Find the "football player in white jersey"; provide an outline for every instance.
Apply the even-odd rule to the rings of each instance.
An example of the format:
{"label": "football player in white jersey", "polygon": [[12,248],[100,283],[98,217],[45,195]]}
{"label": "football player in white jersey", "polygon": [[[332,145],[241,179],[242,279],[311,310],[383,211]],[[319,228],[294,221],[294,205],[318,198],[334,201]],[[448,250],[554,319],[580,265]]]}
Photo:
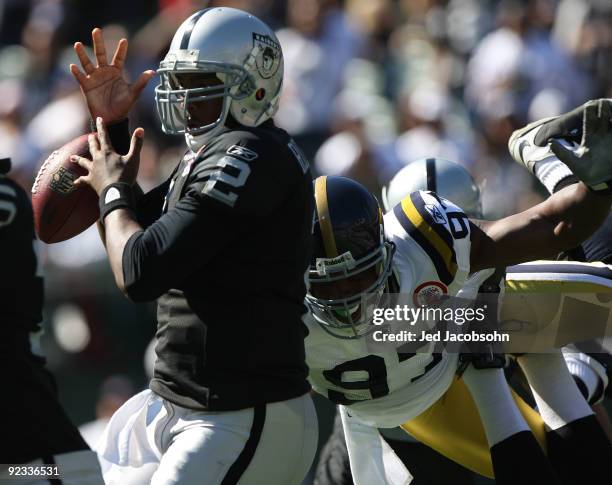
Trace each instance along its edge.
{"label": "football player in white jersey", "polygon": [[[467,170],[458,164],[445,159],[429,157],[417,160],[403,167],[382,190],[382,201],[385,212],[390,210],[406,196],[415,191],[422,190],[431,191],[451,201],[463,209],[469,218],[482,219],[482,214],[479,188]],[[456,463],[445,457],[447,449],[435,450],[428,446],[430,442],[420,443],[400,428],[380,428],[379,432],[408,469],[417,483],[422,480],[432,484],[451,483],[458,485],[472,484],[475,476],[465,467],[470,467],[470,463],[465,461],[462,456],[455,456]],[[319,485],[352,485],[353,481],[349,465],[349,459],[341,420],[339,415],[335,419],[333,431],[319,457],[315,483]],[[460,449],[462,445],[455,440],[451,443],[446,439],[449,448]],[[486,452],[489,447],[485,444]]]}
{"label": "football player in white jersey", "polygon": [[[382,201],[385,212],[390,210],[406,196],[417,190],[426,190],[434,192],[460,206],[469,218],[483,219],[480,188],[467,170],[462,165],[436,156],[413,161],[401,169],[382,190]],[[607,282],[612,273],[609,269],[586,263],[586,261],[601,262],[609,265],[612,261],[607,253],[602,254],[603,247],[608,246],[608,251],[612,252],[610,245],[610,230],[612,226],[612,212],[604,223],[586,243],[584,248],[582,244],[562,259],[584,262],[570,265],[552,261],[535,263],[529,266],[521,265],[509,268],[509,280],[506,284],[506,289],[514,292],[518,276],[529,285],[529,292],[537,292],[540,279],[551,282],[567,280],[570,270],[577,285],[576,289],[581,292],[588,288],[593,292],[592,281],[605,282],[606,286],[601,287],[597,291],[607,292]],[[605,363],[609,361],[609,353],[599,345],[591,346],[606,355],[599,354],[592,356],[577,351],[577,346],[564,347],[563,356],[582,393],[591,405],[601,401],[608,384]],[[565,165],[560,163],[555,163],[555,186],[550,188],[551,194],[569,184],[576,183],[576,178]],[[592,249],[592,239],[597,237],[596,251]],[[552,172],[549,168],[546,172],[546,181],[551,177]],[[541,177],[541,169],[536,175]]]}
{"label": "football player in white jersey", "polygon": [[[505,293],[510,297],[504,300],[502,315],[503,319],[524,316],[523,308],[525,304],[536,304],[541,293],[576,291],[570,296],[575,299],[585,292],[607,293],[612,291],[612,269],[586,263],[542,262],[510,267],[505,282]],[[472,441],[472,435],[456,436],[450,441],[448,428],[443,429],[442,436],[432,440],[436,432],[430,420],[423,444],[415,441],[413,437],[399,429],[379,429],[380,433],[417,480],[424,479],[429,483],[472,483],[472,479],[465,467],[481,470],[469,454],[456,454],[464,442]],[[482,219],[480,190],[467,170],[459,164],[440,158],[431,157],[413,161],[400,170],[383,190],[382,200],[385,211],[390,210],[406,196],[417,190],[430,190],[460,206],[470,218]],[[552,409],[556,408],[555,399],[562,401],[562,406],[574,406],[574,401],[581,401],[577,406],[582,407],[582,397],[576,393],[576,383],[568,378],[568,368],[588,402],[593,405],[602,399],[608,380],[605,368],[595,358],[602,360],[601,354],[589,355],[565,347],[563,355],[568,366],[560,366],[559,355],[552,354],[547,358],[539,357],[534,364],[526,355],[517,360],[523,363],[527,361],[532,373],[544,375],[555,382],[556,393],[548,407]],[[334,428],[320,456],[316,474],[318,485],[348,485],[352,483],[348,454],[339,415],[334,424]],[[459,412],[472,406],[470,396],[465,393],[466,401],[457,406]],[[605,408],[600,405],[592,407],[600,417],[606,417]],[[526,381],[518,373],[513,379],[520,389]],[[544,305],[562,307],[561,294],[556,304],[547,298]],[[554,469],[564,469],[558,462],[567,462],[565,458],[553,460]],[[451,454],[461,467],[443,458]],[[515,306],[517,291],[520,295],[521,308]],[[564,431],[566,436],[573,423],[567,423]],[[479,447],[484,451],[489,451],[486,441]],[[445,420],[452,422],[456,416],[444,416]],[[574,290],[566,288],[570,277]],[[485,392],[497,394],[497,389],[493,388]],[[510,361],[512,369],[521,368]],[[558,326],[565,327],[566,323],[559,322]],[[596,310],[605,310],[598,305]]]}
{"label": "football player in white jersey", "polygon": [[[584,122],[584,133],[579,147],[552,140],[552,150],[572,167],[582,182],[563,189],[546,201],[524,212],[496,221],[470,221],[459,207],[431,192],[416,192],[405,198],[383,217],[375,198],[357,183],[340,177],[320,177],[315,184],[317,218],[315,226],[315,252],[310,271],[310,289],[307,297],[312,313],[307,325],[310,332],[306,340],[310,378],[315,390],[342,405],[351,461],[360,465],[389,452],[381,442],[376,453],[371,449],[361,456],[358,449],[351,450],[349,432],[361,439],[375,427],[395,427],[428,411],[451,387],[458,364],[458,354],[433,353],[433,345],[426,344],[416,353],[403,353],[398,350],[373,353],[363,337],[371,333],[373,312],[384,292],[411,294],[418,300],[430,294],[473,295],[487,275],[477,271],[545,257],[575,245],[590,235],[608,214],[611,198],[601,192],[612,177],[612,167],[605,167],[606,152],[612,144],[609,122],[612,107],[608,99],[585,104],[581,111]],[[478,410],[484,422],[499,422],[495,429],[486,429],[496,476],[510,483],[525,483],[527,468],[529,479],[543,483],[555,483],[554,472],[541,461],[537,468],[531,467],[522,459],[523,468],[496,462],[496,451],[515,450],[527,458],[543,456],[520,413],[510,407],[499,412],[499,402],[492,408],[477,400]],[[355,477],[358,483],[406,483],[409,477],[386,468],[377,471],[364,466],[365,473]],[[463,376],[474,395],[472,383],[485,379],[481,371],[476,379],[471,366]],[[581,418],[590,415],[590,409],[573,410]],[[534,129],[546,129],[553,121],[547,120]],[[497,416],[491,421],[484,416],[491,411]]]}

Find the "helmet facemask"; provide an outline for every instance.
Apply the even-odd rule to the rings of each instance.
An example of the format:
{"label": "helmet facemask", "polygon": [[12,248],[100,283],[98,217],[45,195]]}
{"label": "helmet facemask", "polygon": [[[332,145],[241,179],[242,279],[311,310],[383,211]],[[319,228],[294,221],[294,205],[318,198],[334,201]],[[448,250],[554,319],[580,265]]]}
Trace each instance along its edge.
{"label": "helmet facemask", "polygon": [[[325,331],[338,338],[349,339],[360,338],[372,332],[375,328],[372,322],[375,310],[379,305],[387,286],[387,281],[391,273],[391,264],[395,248],[392,243],[386,242],[359,259],[354,260],[349,252],[335,258],[317,258],[315,268],[311,268],[309,272],[309,280],[311,287],[306,297],[315,319]],[[312,285],[332,285],[336,282],[362,276],[369,270],[375,270],[375,281],[366,287],[346,297],[329,299],[312,295],[314,289]]]}
{"label": "helmet facemask", "polygon": [[[160,76],[160,83],[155,90],[157,108],[162,124],[163,131],[168,134],[183,134],[195,136],[207,133],[220,126],[224,125],[232,100],[240,100],[249,96],[253,90],[253,83],[246,69],[242,66],[198,60],[196,51],[189,51],[185,50],[172,52],[161,62],[158,72]],[[189,127],[190,116],[189,109],[191,105],[210,101],[219,98],[223,99],[219,116],[212,122]],[[183,88],[178,81],[177,75],[190,74],[208,74],[214,74],[222,83],[205,87]],[[177,60],[180,56],[184,59]]]}

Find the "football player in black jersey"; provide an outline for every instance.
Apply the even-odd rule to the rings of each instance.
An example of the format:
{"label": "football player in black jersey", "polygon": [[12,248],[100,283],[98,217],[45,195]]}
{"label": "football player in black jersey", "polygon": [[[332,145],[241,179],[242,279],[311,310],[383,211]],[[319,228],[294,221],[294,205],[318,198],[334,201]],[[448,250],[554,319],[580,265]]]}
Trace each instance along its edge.
{"label": "football player in black jersey", "polygon": [[6,175],[10,168],[10,159],[1,159],[0,164],[0,320],[0,366],[3,370],[3,397],[0,401],[0,425],[2,432],[0,443],[0,478],[5,480],[13,478],[7,468],[8,464],[36,465],[42,483],[49,483],[48,478],[61,480],[66,484],[103,484],[102,477],[96,456],[89,448],[58,402],[55,381],[46,368],[39,343],[42,332],[43,278],[37,254],[37,242],[34,232],[32,207],[27,193]]}
{"label": "football player in black jersey", "polygon": [[100,29],[94,29],[93,38],[97,67],[89,60],[80,42],[74,45],[84,71],[72,66],[97,125],[97,135],[89,138],[93,161],[77,157],[73,160],[90,171],[76,183],[88,184],[99,193],[103,237],[117,285],[134,301],[158,300],[157,360],[150,389],[129,400],[112,419],[98,454],[104,462],[106,483],[131,483],[137,474],[146,483],[260,484],[299,485],[308,471],[315,452],[318,429],[310,396],[304,353],[303,303],[306,290],[304,277],[310,255],[314,197],[309,166],[290,136],[271,121],[280,97],[283,69],[282,51],[273,31],[253,16],[234,8],[210,8],[195,13],[180,26],[158,71],[161,79],[156,89],[157,107],[165,133],[183,135],[189,148],[167,182],[139,199],[134,186],[143,131],[137,128],[130,143],[126,117],[138,94],[154,73],[147,70],[131,87],[121,76],[128,42],[122,39],[109,65]]}

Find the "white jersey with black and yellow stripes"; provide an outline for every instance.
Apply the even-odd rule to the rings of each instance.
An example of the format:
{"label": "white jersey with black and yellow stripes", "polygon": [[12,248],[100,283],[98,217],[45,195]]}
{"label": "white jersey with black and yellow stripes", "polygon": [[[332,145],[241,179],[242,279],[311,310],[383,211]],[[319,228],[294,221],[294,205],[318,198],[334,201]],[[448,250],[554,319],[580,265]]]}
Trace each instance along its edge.
{"label": "white jersey with black and yellow stripes", "polygon": [[[350,406],[350,413],[366,424],[378,427],[395,427],[420,414],[438,400],[450,386],[456,370],[458,356],[445,353],[433,353],[433,342],[427,343],[415,353],[403,353],[397,348],[387,346],[373,350],[366,339],[340,339],[330,335],[318,325],[312,316],[308,314],[306,322],[309,331],[306,341],[307,362],[310,369],[309,379],[314,389],[336,403]],[[413,192],[384,216],[385,238],[396,245],[393,267],[399,286],[400,293],[426,298],[433,292],[470,298],[475,296],[478,288],[491,272],[481,272],[469,278],[470,232],[468,219],[460,208],[431,192]]]}
{"label": "white jersey with black and yellow stripes", "polygon": [[508,267],[506,271],[505,294],[500,313],[500,328],[511,335],[511,345],[506,348],[508,352],[545,351],[551,348],[559,348],[574,342],[583,342],[593,339],[604,338],[608,348],[612,343],[612,266],[601,263],[587,263],[571,261],[536,261]]}
{"label": "white jersey with black and yellow stripes", "polygon": [[469,272],[470,250],[470,228],[468,219],[461,209],[449,201],[438,196],[432,192],[421,191],[410,194],[384,216],[385,232],[386,238],[397,246],[393,265],[399,273],[400,293],[418,293],[429,283],[437,287],[445,294],[456,295],[466,282]]}

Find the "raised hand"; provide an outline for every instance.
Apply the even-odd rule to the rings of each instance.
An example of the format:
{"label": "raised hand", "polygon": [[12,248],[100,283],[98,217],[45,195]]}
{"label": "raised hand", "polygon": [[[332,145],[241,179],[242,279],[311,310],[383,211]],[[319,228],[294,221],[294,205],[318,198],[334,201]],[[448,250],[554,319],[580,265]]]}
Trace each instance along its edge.
{"label": "raised hand", "polygon": [[70,71],[79,83],[86,100],[92,119],[100,117],[108,124],[126,118],[131,108],[150,79],[155,75],[155,71],[151,70],[144,71],[133,84],[127,82],[124,76],[123,69],[128,47],[128,39],[121,39],[116,49],[111,64],[108,63],[102,30],[96,27],[92,32],[93,47],[97,65],[93,64],[89,58],[81,41],[74,44],[74,48],[83,69],[84,73],[74,64],[70,64]]}

